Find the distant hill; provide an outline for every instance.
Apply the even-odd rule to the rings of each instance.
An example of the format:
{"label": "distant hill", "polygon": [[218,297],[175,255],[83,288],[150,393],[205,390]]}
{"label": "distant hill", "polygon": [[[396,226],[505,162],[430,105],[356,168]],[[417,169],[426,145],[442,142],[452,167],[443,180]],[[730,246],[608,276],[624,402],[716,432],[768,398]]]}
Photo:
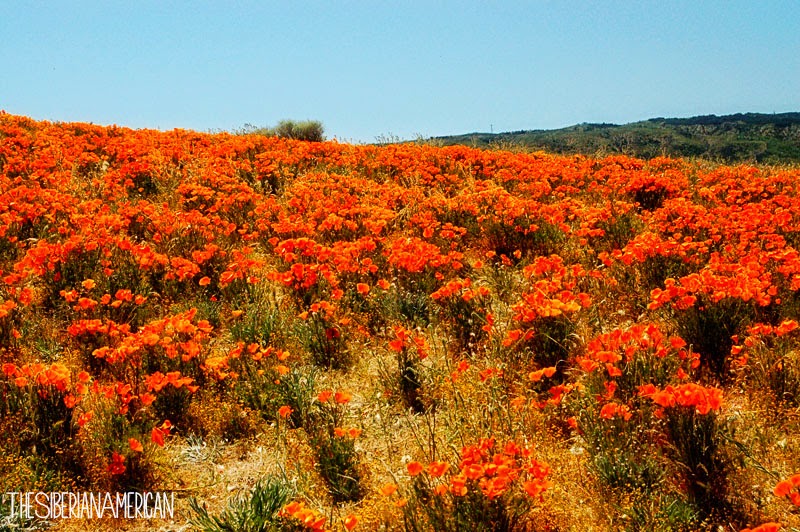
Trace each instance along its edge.
{"label": "distant hill", "polygon": [[522,148],[564,154],[585,154],[592,155],[623,154],[647,159],[663,155],[677,157],[694,157],[729,163],[744,162],[756,162],[776,164],[800,163],[800,112],[775,114],[746,113],[721,116],[709,115],[686,118],[656,118],[624,125],[608,124],[580,124],[556,130],[534,130],[499,133],[475,133],[453,136],[435,137],[429,140],[446,145],[460,144],[481,147]]}

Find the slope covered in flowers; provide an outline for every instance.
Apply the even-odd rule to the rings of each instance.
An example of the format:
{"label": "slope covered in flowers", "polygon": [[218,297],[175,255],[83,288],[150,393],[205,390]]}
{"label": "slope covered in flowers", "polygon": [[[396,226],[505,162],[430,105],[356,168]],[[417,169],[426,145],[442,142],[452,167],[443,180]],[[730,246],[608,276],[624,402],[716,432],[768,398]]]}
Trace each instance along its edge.
{"label": "slope covered in flowers", "polygon": [[228,496],[215,475],[230,465],[220,457],[204,459],[212,470],[180,460],[213,441],[252,462],[254,449],[267,449],[271,458],[235,480],[246,489],[257,478],[281,478],[292,491],[274,519],[282,529],[446,530],[695,529],[723,525],[742,528],[772,521],[796,526],[797,474],[800,470],[798,322],[800,311],[800,171],[792,168],[711,166],[682,160],[569,157],[418,145],[359,146],[177,130],[169,132],[42,122],[0,113],[0,442],[3,491],[172,490],[199,498]]}

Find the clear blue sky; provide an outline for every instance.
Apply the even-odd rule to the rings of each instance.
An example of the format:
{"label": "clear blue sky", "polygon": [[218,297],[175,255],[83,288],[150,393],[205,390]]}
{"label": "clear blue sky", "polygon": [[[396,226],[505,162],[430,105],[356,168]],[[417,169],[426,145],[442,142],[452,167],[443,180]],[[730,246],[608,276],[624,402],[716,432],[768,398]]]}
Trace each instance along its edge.
{"label": "clear blue sky", "polygon": [[405,138],[472,132],[564,127],[579,122],[623,123],[657,116],[800,111],[800,1],[672,1],[392,2],[388,1],[176,2],[156,1],[78,2],[0,0],[0,109],[40,119],[158,128],[233,129],[248,123],[266,126],[284,118],[321,120],[328,135],[346,141],[371,142],[381,134]]}

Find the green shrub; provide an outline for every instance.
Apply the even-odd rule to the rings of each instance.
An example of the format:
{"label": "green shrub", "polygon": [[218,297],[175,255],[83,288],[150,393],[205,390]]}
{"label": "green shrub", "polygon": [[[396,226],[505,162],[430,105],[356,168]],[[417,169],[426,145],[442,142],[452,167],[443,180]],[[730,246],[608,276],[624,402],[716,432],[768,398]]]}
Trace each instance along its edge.
{"label": "green shrub", "polygon": [[309,441],[314,449],[317,468],[325,482],[329,493],[335,502],[350,502],[360,500],[364,495],[358,463],[359,454],[356,448],[354,439],[348,435],[338,436],[333,430],[327,431],[321,430],[311,436]]}
{"label": "green shrub", "polygon": [[272,477],[268,477],[264,480],[257,482],[249,496],[243,495],[236,497],[229,501],[226,508],[218,515],[212,515],[195,498],[191,498],[189,502],[192,513],[189,522],[195,529],[208,532],[277,532],[295,528],[280,515],[280,511],[287,502],[292,494],[291,489],[283,479]]}
{"label": "green shrub", "polygon": [[303,320],[298,320],[295,329],[296,336],[310,356],[313,363],[318,367],[330,369],[342,369],[348,367],[351,359],[341,327],[333,319],[332,314],[325,314],[321,312],[312,312]]}
{"label": "green shrub", "polygon": [[700,353],[701,367],[722,383],[730,380],[730,355],[733,344],[732,336],[742,332],[755,315],[753,304],[734,298],[727,298],[716,303],[711,303],[703,298],[702,303],[681,311],[674,311],[678,334],[693,346],[693,350]]}
{"label": "green shrub", "polygon": [[248,125],[241,131],[244,133],[250,133],[271,136],[276,136],[290,139],[317,142],[325,141],[324,126],[320,121],[312,120],[299,121],[289,120],[281,120],[276,126],[272,127],[255,128]]}
{"label": "green shrub", "polygon": [[326,390],[319,395],[307,415],[304,427],[309,436],[309,442],[314,452],[317,470],[325,482],[329,493],[335,503],[359,501],[365,494],[359,462],[360,453],[356,447],[355,441],[362,431],[356,428],[345,429],[346,404],[350,401],[349,393],[336,394],[331,401],[332,391]]}
{"label": "green shrub", "polygon": [[283,375],[280,366],[265,364],[254,360],[244,353],[240,358],[234,360],[231,368],[240,375],[234,386],[234,393],[246,407],[258,411],[266,421],[276,421],[280,407],[288,406],[293,410],[287,421],[291,427],[298,428],[307,424],[316,378],[316,371],[313,367],[307,368],[297,368]]}

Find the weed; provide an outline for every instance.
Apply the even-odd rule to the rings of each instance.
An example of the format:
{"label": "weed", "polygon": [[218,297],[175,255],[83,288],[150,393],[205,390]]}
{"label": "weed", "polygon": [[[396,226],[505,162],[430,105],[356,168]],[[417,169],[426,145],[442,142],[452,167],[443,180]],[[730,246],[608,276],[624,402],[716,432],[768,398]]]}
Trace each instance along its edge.
{"label": "weed", "polygon": [[190,499],[189,503],[192,513],[189,519],[190,524],[203,532],[281,532],[302,529],[288,521],[279,513],[294,494],[284,478],[268,477],[257,482],[249,494],[243,494],[229,500],[226,507],[217,515],[212,514],[194,498]]}

